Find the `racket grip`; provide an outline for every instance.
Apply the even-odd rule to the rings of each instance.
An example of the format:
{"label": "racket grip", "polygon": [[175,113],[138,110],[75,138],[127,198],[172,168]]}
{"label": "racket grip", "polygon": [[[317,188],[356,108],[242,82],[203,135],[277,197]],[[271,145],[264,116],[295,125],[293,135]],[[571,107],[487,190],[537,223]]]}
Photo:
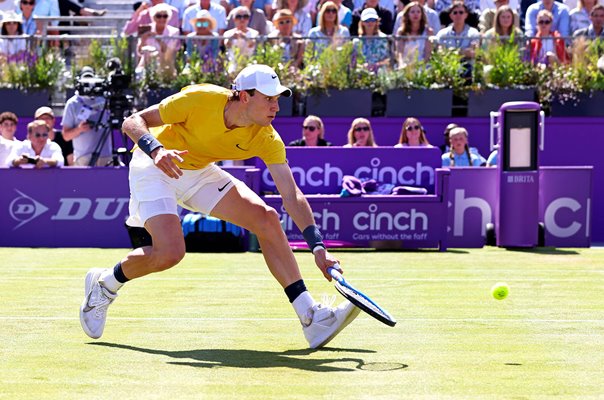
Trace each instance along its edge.
{"label": "racket grip", "polygon": [[337,281],[340,282],[344,281],[344,279],[342,275],[336,268],[340,267],[339,266],[339,264],[334,264],[334,266],[330,267],[327,268],[327,272]]}

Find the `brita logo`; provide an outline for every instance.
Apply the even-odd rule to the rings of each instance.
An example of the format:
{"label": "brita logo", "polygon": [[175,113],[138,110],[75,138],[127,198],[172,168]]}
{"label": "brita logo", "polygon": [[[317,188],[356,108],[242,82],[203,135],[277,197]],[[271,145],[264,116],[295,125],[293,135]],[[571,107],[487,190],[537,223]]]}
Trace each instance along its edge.
{"label": "brita logo", "polygon": [[[426,166],[421,162],[399,168],[388,166],[380,166],[381,161],[378,157],[370,159],[370,166],[360,166],[350,174],[360,179],[373,179],[381,183],[389,183],[397,185],[426,186],[434,184],[435,174],[434,168],[430,166]],[[340,167],[334,166],[327,161],[325,164],[307,168],[292,166],[291,170],[295,180],[302,189],[306,186],[315,187],[328,187],[332,188],[340,185],[345,174]],[[271,187],[275,186],[268,169],[265,169],[262,174],[262,179],[264,184]]]}
{"label": "brita logo", "polygon": [[12,229],[15,230],[19,228],[47,211],[48,211],[48,208],[34,199],[28,196],[19,190],[15,189],[19,196],[12,201],[9,206],[9,213],[14,220],[20,222]]}

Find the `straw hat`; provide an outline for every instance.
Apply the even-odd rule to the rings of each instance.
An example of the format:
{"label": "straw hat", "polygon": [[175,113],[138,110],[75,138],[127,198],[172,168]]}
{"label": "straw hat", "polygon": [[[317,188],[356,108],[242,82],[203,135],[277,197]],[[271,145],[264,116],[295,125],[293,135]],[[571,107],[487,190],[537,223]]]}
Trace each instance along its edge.
{"label": "straw hat", "polygon": [[296,25],[297,21],[296,17],[292,14],[291,10],[287,9],[279,9],[275,14],[272,20],[273,23],[276,28],[279,24],[279,21],[282,20],[287,19],[291,19],[293,23],[292,25]]}
{"label": "straw hat", "polygon": [[195,27],[196,22],[201,21],[209,21],[210,23],[210,30],[215,30],[217,24],[215,19],[212,16],[208,10],[203,9],[199,11],[198,11],[195,17],[190,20],[191,26]]}

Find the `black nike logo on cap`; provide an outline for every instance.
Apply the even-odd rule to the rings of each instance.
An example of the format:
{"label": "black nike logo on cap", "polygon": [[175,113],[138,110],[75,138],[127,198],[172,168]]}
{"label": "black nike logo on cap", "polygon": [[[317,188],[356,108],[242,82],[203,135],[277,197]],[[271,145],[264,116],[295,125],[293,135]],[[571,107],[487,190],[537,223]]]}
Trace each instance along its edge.
{"label": "black nike logo on cap", "polygon": [[223,186],[220,188],[218,188],[218,191],[221,192],[231,183],[230,181],[228,182]]}
{"label": "black nike logo on cap", "polygon": [[276,79],[278,77],[275,75],[271,75],[272,80],[273,79]]}
{"label": "black nike logo on cap", "polygon": [[237,144],[236,143],[236,147],[241,150],[244,151],[248,151],[248,149],[245,149],[239,146],[241,145]]}

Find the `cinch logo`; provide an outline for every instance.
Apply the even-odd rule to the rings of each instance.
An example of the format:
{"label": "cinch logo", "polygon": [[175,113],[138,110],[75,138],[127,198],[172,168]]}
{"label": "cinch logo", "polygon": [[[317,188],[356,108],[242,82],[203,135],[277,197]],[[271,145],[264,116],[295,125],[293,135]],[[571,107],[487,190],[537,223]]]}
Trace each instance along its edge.
{"label": "cinch logo", "polygon": [[453,236],[460,237],[464,236],[464,219],[466,211],[474,208],[480,211],[480,217],[481,235],[486,237],[486,224],[492,221],[492,211],[488,202],[482,198],[478,197],[465,197],[465,189],[456,189],[454,197],[454,217]]}
{"label": "cinch logo", "polygon": [[[340,218],[338,214],[334,212],[331,212],[327,209],[322,209],[319,211],[313,211],[313,215],[318,226],[321,230],[328,231],[334,231],[336,232],[340,230]],[[282,225],[285,232],[291,232],[295,227],[293,219],[288,214],[283,206],[281,206],[280,209],[281,214],[280,218]]]}
{"label": "cinch logo", "polygon": [[388,212],[378,212],[378,208],[376,204],[370,204],[368,208],[368,212],[362,212],[356,213],[353,217],[353,227],[359,231],[365,231],[369,230],[374,231],[386,230],[391,231],[395,230],[402,231],[414,231],[419,230],[428,231],[428,217],[425,213],[419,212],[414,208],[407,212],[402,211],[395,214],[394,215]]}
{"label": "cinch logo", "polygon": [[[549,233],[559,238],[566,238],[571,237],[577,234],[583,225],[575,220],[567,226],[561,226],[556,220],[556,214],[563,209],[567,209],[574,213],[576,213],[581,210],[582,206],[577,200],[567,197],[562,197],[554,200],[547,206],[544,215],[544,225]],[[587,198],[585,217],[585,237],[589,237],[590,227],[589,223],[590,209],[590,202]]]}
{"label": "cinch logo", "polygon": [[[405,166],[399,169],[389,166],[380,167],[381,160],[377,157],[370,160],[370,166],[361,166],[354,171],[352,175],[360,179],[366,178],[375,180],[382,183],[389,183],[397,185],[402,185],[423,186],[434,185],[435,175],[434,167],[428,166],[424,166],[422,162],[418,162],[414,165]],[[335,187],[340,185],[344,174],[341,168],[334,166],[330,163],[306,168],[292,166],[291,170],[295,180],[301,188],[306,186],[317,187]],[[271,187],[275,186],[268,169],[265,169],[262,174],[263,183],[267,186]]]}
{"label": "cinch logo", "polygon": [[20,191],[16,189],[15,190],[20,196],[15,198],[9,205],[9,211],[10,215],[14,220],[20,222],[13,229],[14,231],[45,212],[49,210],[47,207]]}
{"label": "cinch logo", "polygon": [[[103,221],[112,220],[121,216],[124,212],[129,201],[129,198],[97,198],[93,200],[88,198],[60,198],[58,209],[55,214],[50,217],[50,220],[57,221],[78,221],[88,217],[92,211],[92,220]],[[20,196],[16,198],[10,203],[9,210],[11,217],[20,223],[12,229],[17,229],[49,210],[49,208],[27,195],[20,191],[15,189]]]}

